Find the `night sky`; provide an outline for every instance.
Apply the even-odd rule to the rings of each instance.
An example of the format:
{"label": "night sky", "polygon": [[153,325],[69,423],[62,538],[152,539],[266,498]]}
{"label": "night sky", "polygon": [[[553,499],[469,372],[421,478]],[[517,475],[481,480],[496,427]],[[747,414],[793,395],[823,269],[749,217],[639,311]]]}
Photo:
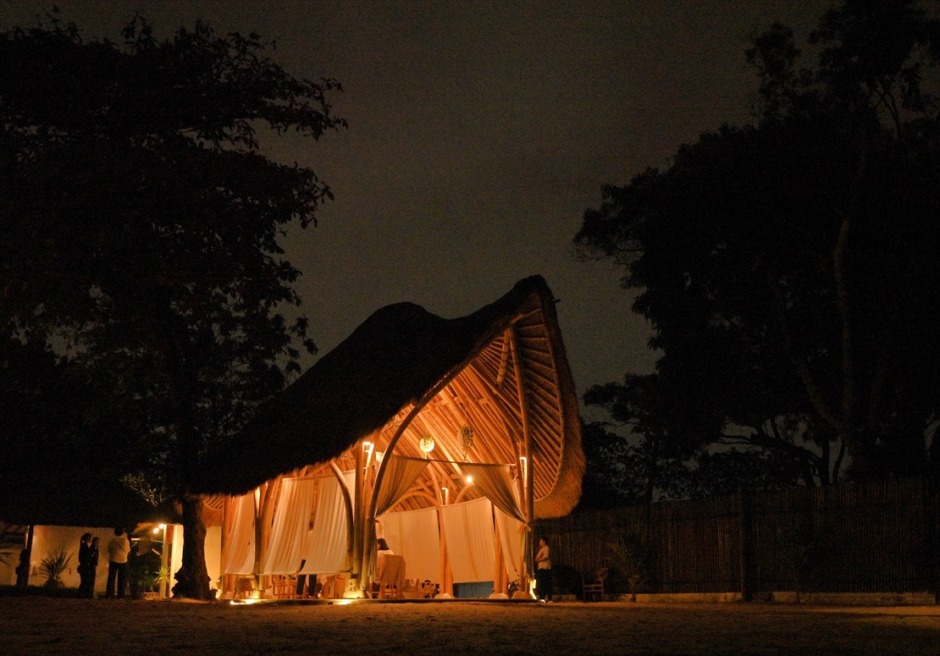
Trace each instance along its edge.
{"label": "night sky", "polygon": [[[305,273],[297,285],[321,355],[333,348],[381,305],[410,300],[443,317],[463,316],[505,294],[519,278],[541,273],[560,301],[558,315],[579,395],[591,385],[650,370],[655,358],[646,345],[650,333],[644,321],[630,313],[631,297],[619,287],[619,274],[610,264],[579,262],[570,246],[585,209],[599,205],[602,184],[623,185],[648,166],[665,167],[678,146],[722,125],[748,121],[758,79],[743,59],[749,39],[777,19],[794,28],[800,42],[829,2],[814,0],[499,2],[309,2],[56,0],[66,19],[77,23],[87,39],[106,36],[115,41],[136,10],[151,22],[159,39],[202,17],[219,32],[255,32],[278,44],[271,56],[297,77],[337,77],[345,92],[332,98],[336,113],[349,121],[349,129],[317,141],[281,139],[268,153],[276,159],[310,166],[333,189],[337,199],[321,209],[318,228],[292,231],[285,243],[289,259]],[[0,0],[0,28],[29,24],[53,2]]]}

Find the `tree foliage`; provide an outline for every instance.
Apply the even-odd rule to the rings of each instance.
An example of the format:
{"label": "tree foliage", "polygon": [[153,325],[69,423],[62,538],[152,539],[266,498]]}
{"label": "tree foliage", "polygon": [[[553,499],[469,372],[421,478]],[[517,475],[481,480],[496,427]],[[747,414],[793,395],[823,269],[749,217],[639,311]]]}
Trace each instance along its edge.
{"label": "tree foliage", "polygon": [[[331,192],[309,168],[275,162],[265,157],[259,139],[262,132],[292,132],[314,139],[346,123],[333,115],[326,96],[340,87],[333,79],[313,81],[292,76],[268,56],[265,43],[256,35],[218,35],[202,22],[160,41],[143,18],[135,17],[122,33],[120,42],[84,39],[78,28],[52,15],[48,24],[0,33],[0,198],[2,290],[0,309],[4,338],[82,379],[94,403],[82,405],[82,420],[48,428],[52,440],[89,438],[77,428],[90,422],[109,427],[110,445],[96,451],[106,466],[181,502],[187,533],[178,593],[199,597],[208,595],[197,497],[190,493],[207,450],[237,431],[253,407],[284,386],[286,373],[297,370],[302,349],[313,351],[305,317],[291,309],[301,303],[292,286],[301,272],[285,259],[278,240],[291,222],[307,227]],[[11,443],[24,439],[22,432],[6,436]]]}
{"label": "tree foliage", "polygon": [[625,268],[624,286],[639,291],[634,307],[655,328],[651,346],[661,351],[654,390],[637,377],[628,377],[621,395],[646,386],[642,406],[629,409],[631,417],[647,409],[673,423],[666,432],[670,443],[741,443],[794,463],[793,480],[827,483],[840,473],[843,447],[855,476],[910,475],[940,469],[940,447],[935,439],[940,401],[940,348],[932,335],[940,308],[940,146],[935,88],[940,39],[940,25],[910,1],[881,3],[849,2],[824,14],[807,45],[819,56],[815,68],[800,68],[802,54],[789,29],[777,24],[755,40],[747,55],[761,77],[760,101],[754,125],[724,127],[680,148],[667,170],[648,169],[623,187],[606,186],[601,207],[587,211],[575,241],[587,256],[613,260]]}

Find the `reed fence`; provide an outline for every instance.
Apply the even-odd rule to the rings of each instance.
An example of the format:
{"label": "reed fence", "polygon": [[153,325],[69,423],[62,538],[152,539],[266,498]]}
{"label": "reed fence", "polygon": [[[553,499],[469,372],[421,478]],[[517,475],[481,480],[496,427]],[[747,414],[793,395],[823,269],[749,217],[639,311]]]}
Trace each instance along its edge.
{"label": "reed fence", "polygon": [[648,545],[648,556],[642,564],[641,591],[653,593],[740,593],[746,600],[759,593],[777,591],[816,592],[940,593],[940,486],[921,479],[904,479],[751,493],[697,500],[678,501],[600,511],[579,512],[555,520],[540,520],[535,530],[550,537],[557,586],[561,592],[580,593],[581,576],[600,566],[610,567],[609,590],[627,593],[629,576],[639,565],[623,561],[623,549],[616,546],[622,535],[638,537]]}

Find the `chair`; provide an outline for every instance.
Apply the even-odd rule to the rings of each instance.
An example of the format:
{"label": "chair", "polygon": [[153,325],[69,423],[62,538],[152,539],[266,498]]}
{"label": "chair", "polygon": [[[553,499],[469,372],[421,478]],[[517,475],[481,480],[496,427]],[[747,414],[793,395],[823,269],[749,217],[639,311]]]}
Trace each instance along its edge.
{"label": "chair", "polygon": [[288,575],[274,575],[272,578],[272,594],[275,599],[293,599],[296,594],[296,577]]}
{"label": "chair", "polygon": [[254,576],[237,576],[233,593],[233,599],[248,599],[253,596],[256,589]]}
{"label": "chair", "polygon": [[404,583],[401,589],[401,597],[407,599],[416,599],[421,597],[420,584],[417,579],[405,579]]}
{"label": "chair", "polygon": [[600,567],[590,571],[592,572],[582,578],[583,596],[584,601],[595,600],[598,598],[603,598],[605,593],[604,589],[609,567]]}
{"label": "chair", "polygon": [[405,563],[402,556],[393,554],[383,554],[377,563],[378,598],[383,599],[390,595],[395,598],[401,599],[405,577]]}
{"label": "chair", "polygon": [[334,599],[343,597],[346,591],[346,577],[345,573],[337,573],[339,574],[325,576],[322,585],[319,586],[320,590],[320,597]]}

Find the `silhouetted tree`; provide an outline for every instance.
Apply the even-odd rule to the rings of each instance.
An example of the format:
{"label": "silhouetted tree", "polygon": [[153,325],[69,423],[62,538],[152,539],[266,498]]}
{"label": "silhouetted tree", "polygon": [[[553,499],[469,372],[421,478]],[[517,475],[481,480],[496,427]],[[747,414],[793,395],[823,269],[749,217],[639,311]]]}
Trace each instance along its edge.
{"label": "silhouetted tree", "polygon": [[[809,485],[817,484],[817,468],[825,469],[826,460],[801,444],[805,426],[774,423],[749,429],[729,425],[712,412],[712,404],[700,402],[708,397],[677,388],[668,389],[665,376],[658,374],[627,376],[624,382],[593,386],[584,395],[585,404],[604,409],[610,418],[608,422],[596,422],[585,427],[584,441],[588,464],[585,482],[585,504],[594,503],[595,489],[620,487],[621,495],[607,491],[605,495],[613,500],[628,494],[631,502],[650,503],[655,500],[711,496],[730,493],[743,489],[766,489],[784,487],[802,481]],[[717,444],[725,445],[718,452],[711,449]]]}
{"label": "silhouetted tree", "polygon": [[[71,367],[82,367],[96,398],[109,402],[92,410],[110,419],[124,442],[134,444],[134,457],[116,459],[130,479],[180,502],[185,530],[183,561],[175,593],[198,598],[209,597],[199,496],[194,491],[206,451],[238,430],[253,407],[285,385],[285,371],[296,370],[301,346],[312,351],[303,315],[289,321],[282,313],[301,303],[292,287],[300,272],[284,258],[278,239],[290,223],[307,227],[330,192],[307,167],[282,165],[263,156],[260,132],[295,132],[313,139],[345,123],[333,116],[325,95],[339,87],[333,80],[312,81],[291,76],[266,55],[266,46],[257,35],[217,35],[205,23],[181,29],[170,39],[158,40],[139,16],[123,31],[121,43],[84,39],[77,28],[52,16],[50,24],[0,33],[0,197],[2,289],[0,315],[7,339],[37,344],[50,343]],[[106,447],[99,456],[109,461],[119,449]]]}
{"label": "silhouetted tree", "polygon": [[[815,69],[797,68],[801,54],[788,29],[777,24],[758,38],[747,55],[762,77],[756,126],[725,127],[679,149],[667,171],[648,169],[623,187],[606,187],[601,207],[587,212],[575,241],[588,256],[612,259],[625,267],[624,285],[641,291],[633,307],[650,321],[656,333],[651,344],[664,354],[657,367],[664,415],[681,415],[688,408],[704,408],[722,431],[698,430],[701,441],[746,439],[748,444],[790,455],[807,477],[826,483],[837,470],[843,445],[856,476],[907,475],[939,470],[940,448],[936,439],[940,402],[940,347],[933,335],[940,310],[940,148],[937,106],[925,88],[940,54],[940,26],[910,2],[849,2],[825,13],[809,41],[819,55]],[[689,437],[670,429],[670,441]]]}
{"label": "silhouetted tree", "polygon": [[578,505],[579,510],[606,509],[635,504],[643,497],[645,473],[642,457],[625,437],[609,430],[605,423],[595,422],[582,423],[582,439],[587,465],[582,486],[582,495]]}

